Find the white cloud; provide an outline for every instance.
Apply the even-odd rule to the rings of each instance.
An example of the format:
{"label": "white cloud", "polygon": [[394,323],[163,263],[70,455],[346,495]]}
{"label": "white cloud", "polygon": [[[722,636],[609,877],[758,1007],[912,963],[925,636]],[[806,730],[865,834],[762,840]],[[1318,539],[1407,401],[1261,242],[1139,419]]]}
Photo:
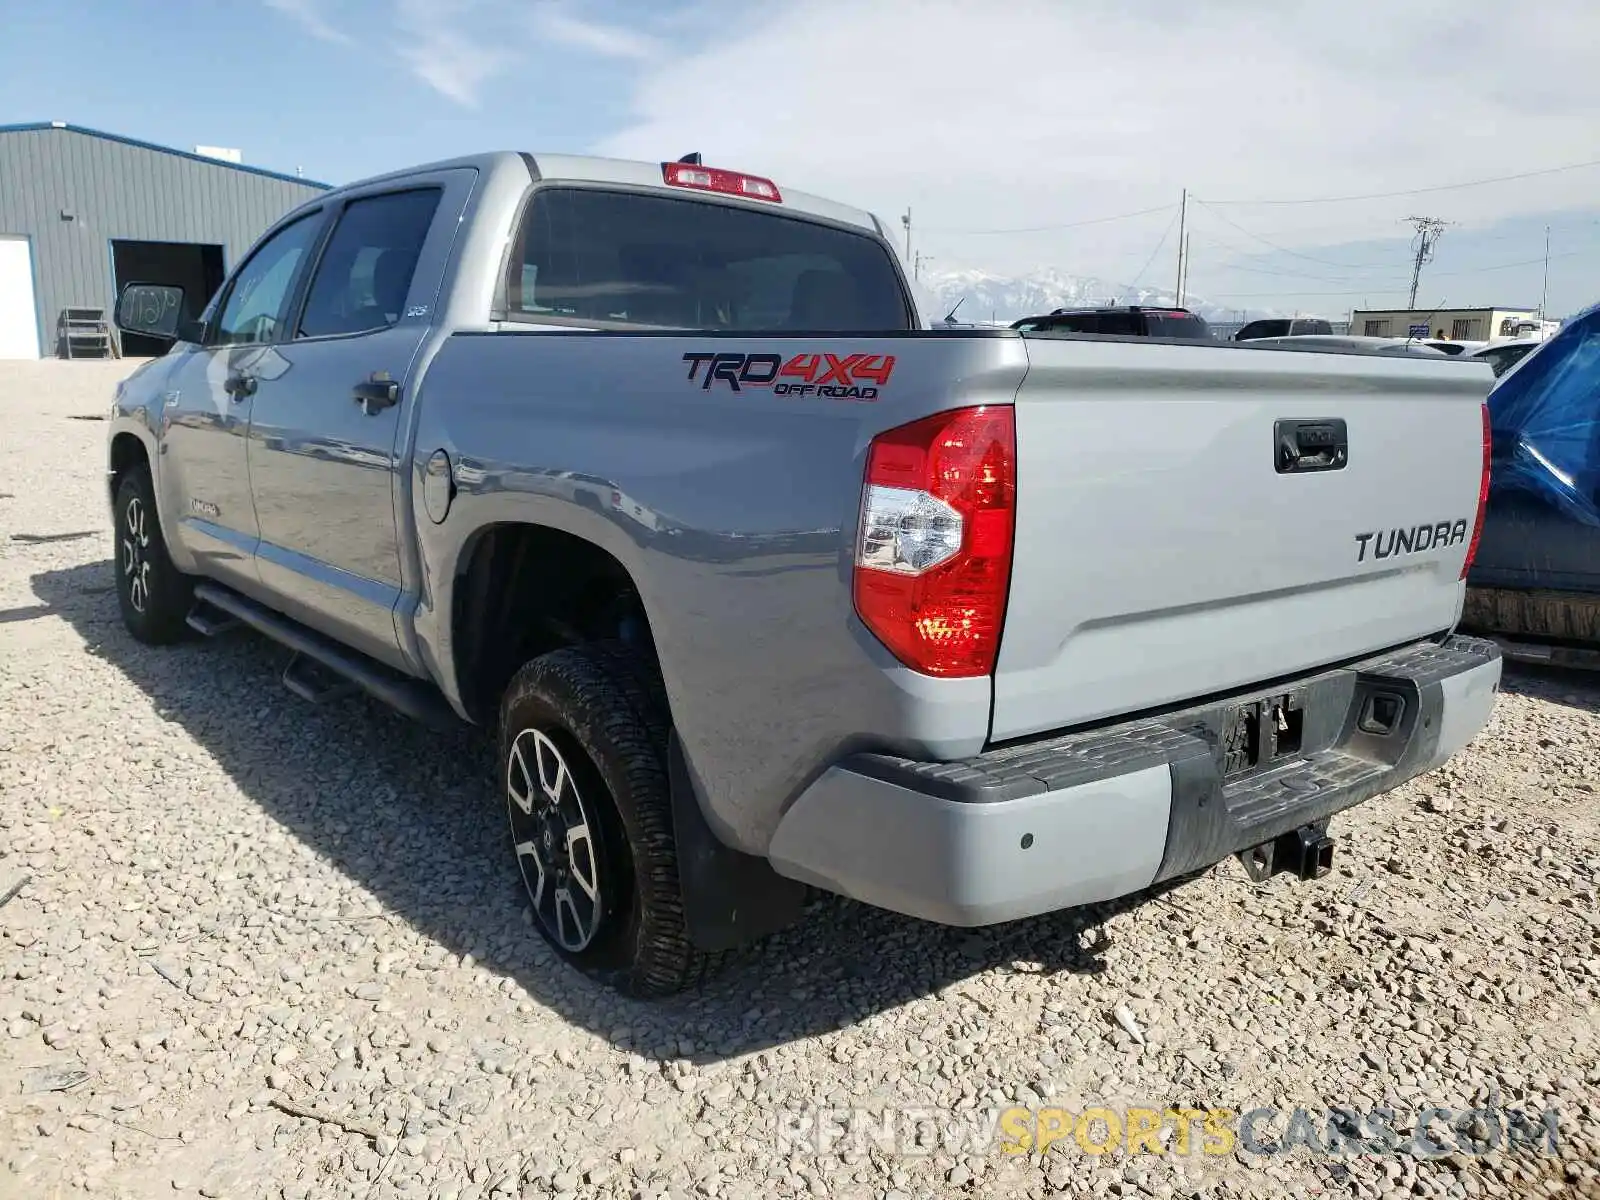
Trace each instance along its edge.
{"label": "white cloud", "polygon": [[264,0],[267,6],[289,17],[314,37],[335,44],[352,44],[353,38],[332,25],[323,14],[321,0]]}
{"label": "white cloud", "polygon": [[[1065,231],[991,236],[952,231],[1056,225],[1177,202],[1181,187],[1216,200],[1344,195],[1416,188],[1599,158],[1600,78],[1588,58],[1600,38],[1600,9],[1585,0],[1548,0],[1515,14],[1446,0],[1251,3],[1235,0],[1176,8],[1014,0],[996,8],[952,0],[864,4],[857,0],[794,0],[644,71],[634,98],[635,121],[595,149],[630,157],[659,158],[668,149],[693,143],[712,161],[771,175],[782,183],[868,205],[899,229],[898,214],[911,205],[922,246],[950,266],[963,261],[1014,271],[1047,264],[1125,281],[1148,259],[1171,213]],[[1468,225],[1532,210],[1591,204],[1600,186],[1598,168],[1492,186],[1340,205],[1190,208],[1197,260],[1268,250],[1216,214],[1283,245],[1308,246],[1407,234],[1401,219],[1417,209]],[[1146,281],[1173,273],[1165,250]],[[1338,275],[1333,267],[1303,263],[1309,272]]]}
{"label": "white cloud", "polygon": [[486,11],[490,17],[497,14],[495,10],[485,10],[467,0],[399,0],[395,19],[400,34],[399,53],[418,77],[450,100],[468,108],[477,107],[482,85],[516,61],[516,55],[488,33],[475,32],[481,23],[471,18]]}
{"label": "white cloud", "polygon": [[535,33],[549,42],[591,52],[605,57],[635,60],[647,60],[660,52],[658,43],[652,38],[624,28],[574,17],[553,7],[542,7],[534,16]]}

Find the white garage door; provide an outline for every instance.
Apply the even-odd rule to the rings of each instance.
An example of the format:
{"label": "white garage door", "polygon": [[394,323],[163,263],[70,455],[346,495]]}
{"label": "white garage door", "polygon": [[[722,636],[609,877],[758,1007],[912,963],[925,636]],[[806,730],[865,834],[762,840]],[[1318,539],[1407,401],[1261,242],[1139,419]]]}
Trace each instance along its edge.
{"label": "white garage door", "polygon": [[30,243],[26,238],[0,234],[0,359],[37,359],[40,353]]}

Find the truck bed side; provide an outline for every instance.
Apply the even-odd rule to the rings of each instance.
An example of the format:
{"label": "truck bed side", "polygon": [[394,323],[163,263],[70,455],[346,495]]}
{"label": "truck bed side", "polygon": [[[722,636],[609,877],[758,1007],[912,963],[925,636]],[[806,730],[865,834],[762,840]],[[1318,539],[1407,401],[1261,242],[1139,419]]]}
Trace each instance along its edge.
{"label": "truck bed side", "polygon": [[[854,615],[851,596],[852,551],[867,444],[879,432],[943,408],[1012,401],[1026,369],[1023,342],[1014,336],[915,334],[896,337],[709,337],[564,331],[457,334],[442,347],[423,379],[413,478],[436,447],[455,460],[458,497],[445,524],[418,518],[421,552],[434,589],[422,597],[416,617],[418,639],[451,700],[459,700],[452,626],[455,576],[479,533],[499,523],[538,523],[582,537],[606,550],[628,570],[641,593],[669,692],[673,719],[713,827],[737,849],[763,852],[785,804],[830,761],[854,749],[879,749],[921,758],[956,758],[980,751],[989,732],[990,679],[932,680],[900,667]],[[879,373],[893,359],[886,381],[863,383],[876,398],[778,394],[775,386],[706,378],[705,362],[692,380],[686,354],[756,355],[758,378],[772,360],[869,354]]]}

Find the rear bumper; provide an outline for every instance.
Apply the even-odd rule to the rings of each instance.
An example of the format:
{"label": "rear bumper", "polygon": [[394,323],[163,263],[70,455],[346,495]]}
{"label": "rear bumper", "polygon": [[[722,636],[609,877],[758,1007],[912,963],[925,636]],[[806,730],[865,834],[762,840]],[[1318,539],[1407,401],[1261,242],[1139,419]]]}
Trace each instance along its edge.
{"label": "rear bumper", "polygon": [[[950,925],[977,926],[1114,898],[1199,869],[1308,823],[1320,821],[1439,765],[1470,742],[1490,717],[1500,679],[1501,653],[1491,641],[1456,636],[1441,644],[1429,641],[1228,700],[1079,733],[1003,747],[960,762],[922,763],[880,755],[857,755],[831,767],[785,813],[768,852],[778,873],[884,908]],[[1282,739],[1283,752],[1253,767],[1227,772],[1230,740],[1236,764],[1242,748],[1242,706],[1283,701],[1298,716],[1284,733],[1259,733],[1258,738]]]}

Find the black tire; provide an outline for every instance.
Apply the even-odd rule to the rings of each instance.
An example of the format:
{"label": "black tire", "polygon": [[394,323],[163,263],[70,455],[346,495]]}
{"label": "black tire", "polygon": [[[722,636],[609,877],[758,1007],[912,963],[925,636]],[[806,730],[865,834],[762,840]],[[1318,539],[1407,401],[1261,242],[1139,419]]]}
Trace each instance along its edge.
{"label": "black tire", "polygon": [[142,464],[127,469],[119,479],[114,504],[114,564],[119,605],[125,626],[138,641],[154,645],[173,644],[189,635],[186,619],[193,605],[193,578],[179,572],[170,559],[159,520],[149,468]]}
{"label": "black tire", "polygon": [[[624,644],[608,642],[559,649],[523,665],[509,684],[500,709],[499,764],[515,854],[534,912],[535,926],[561,958],[626,994],[643,997],[667,996],[701,980],[715,959],[691,944],[684,918],[666,764],[668,721],[662,691],[648,662]],[[576,806],[562,782],[558,759],[576,790]],[[565,905],[555,889],[566,888]]]}

